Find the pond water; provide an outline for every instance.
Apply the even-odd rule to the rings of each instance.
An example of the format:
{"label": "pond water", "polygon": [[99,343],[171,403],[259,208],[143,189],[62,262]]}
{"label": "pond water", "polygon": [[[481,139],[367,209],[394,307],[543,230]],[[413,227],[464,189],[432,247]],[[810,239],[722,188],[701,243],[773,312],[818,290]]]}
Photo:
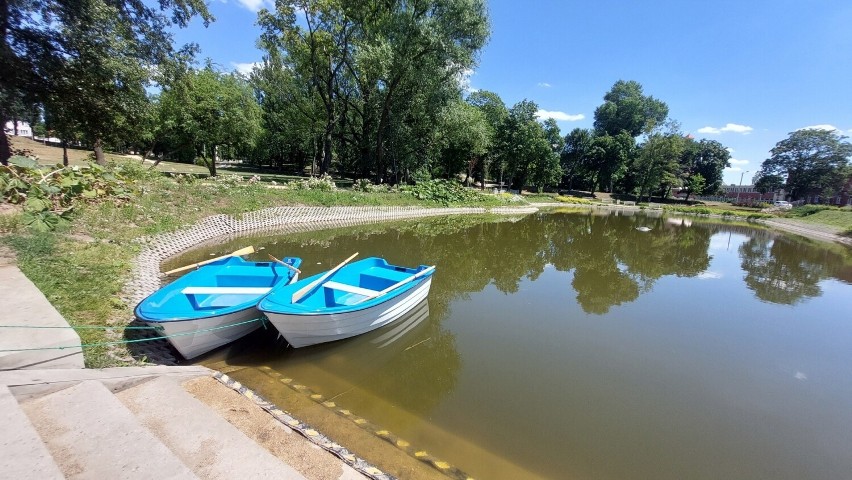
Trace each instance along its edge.
{"label": "pond water", "polygon": [[[737,224],[599,210],[540,213],[521,217],[450,217],[236,241],[215,249],[224,253],[251,243],[279,257],[301,255],[305,275],[328,269],[355,251],[404,265],[437,264],[429,300],[396,324],[357,338],[296,350],[250,338],[209,361],[231,366],[232,375],[251,386],[252,372],[277,371],[440,459],[476,478],[719,479],[848,479],[852,470],[852,252],[848,249]],[[274,387],[264,384],[259,393],[275,399]],[[335,439],[334,426],[323,426],[324,432]],[[360,454],[358,445],[344,445]]]}

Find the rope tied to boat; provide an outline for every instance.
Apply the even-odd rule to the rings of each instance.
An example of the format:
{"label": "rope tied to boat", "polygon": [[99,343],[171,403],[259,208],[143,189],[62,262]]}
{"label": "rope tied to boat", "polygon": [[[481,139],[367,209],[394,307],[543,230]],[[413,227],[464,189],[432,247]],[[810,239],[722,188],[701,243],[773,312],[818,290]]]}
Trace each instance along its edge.
{"label": "rope tied to boat", "polygon": [[12,328],[35,329],[104,329],[102,330],[113,329],[138,330],[155,330],[159,331],[163,330],[163,326],[105,326],[89,325],[67,326],[43,326],[21,325],[0,325],[0,328]]}
{"label": "rope tied to boat", "polygon": [[[115,341],[63,346],[26,348],[16,349],[0,349],[0,353],[11,352],[33,351],[46,350],[62,350],[72,348],[97,347],[146,342],[190,335],[220,330],[243,325],[259,321],[262,322],[265,328],[266,322],[265,316],[225,325],[187,332],[183,332],[170,335],[164,335],[153,337],[138,339],[121,340]],[[163,329],[159,326],[157,327],[123,327],[127,329],[135,329],[148,328]],[[21,326],[21,328],[37,328],[39,327]],[[57,327],[61,329],[67,327]],[[18,326],[9,326],[13,328]]]}

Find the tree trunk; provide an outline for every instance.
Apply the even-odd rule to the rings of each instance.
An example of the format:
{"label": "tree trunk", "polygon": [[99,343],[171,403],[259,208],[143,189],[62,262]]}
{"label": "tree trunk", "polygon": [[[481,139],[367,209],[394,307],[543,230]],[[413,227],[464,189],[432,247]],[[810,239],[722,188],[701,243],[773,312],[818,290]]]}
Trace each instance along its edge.
{"label": "tree trunk", "polygon": [[67,148],[67,141],[63,140],[62,139],[61,146],[62,144],[63,154],[63,166],[64,166],[68,167],[69,163]]}
{"label": "tree trunk", "polygon": [[[9,141],[5,131],[0,132],[0,164],[4,165],[8,165],[8,160],[11,156],[11,151]],[[0,119],[5,126],[5,121],[1,118]]]}
{"label": "tree trunk", "polygon": [[18,120],[13,118],[12,122],[13,124],[13,134],[14,136],[18,136],[19,135],[18,124],[19,121]]}
{"label": "tree trunk", "polygon": [[332,159],[332,134],[333,124],[331,121],[327,126],[323,137],[322,146],[323,155],[320,170],[320,175],[326,174],[329,171]]}
{"label": "tree trunk", "polygon": [[215,163],[215,159],[209,159],[206,157],[202,157],[208,169],[210,177],[216,177],[217,175],[216,167]]}
{"label": "tree trunk", "polygon": [[[2,105],[0,105],[0,122],[3,126],[3,130],[0,134],[0,164],[4,165],[8,165],[8,160],[11,156],[11,148],[8,137],[5,132],[5,125],[8,120],[3,109]],[[5,38],[0,38],[0,42],[5,46]],[[5,27],[3,30],[3,37],[5,37]],[[3,9],[0,13],[7,13]],[[0,21],[1,22],[6,19],[0,20]],[[5,2],[1,3],[5,5]]]}
{"label": "tree trunk", "polygon": [[105,156],[103,150],[102,141],[100,138],[96,138],[93,150],[94,150],[96,163],[103,166],[107,164],[106,163]]}

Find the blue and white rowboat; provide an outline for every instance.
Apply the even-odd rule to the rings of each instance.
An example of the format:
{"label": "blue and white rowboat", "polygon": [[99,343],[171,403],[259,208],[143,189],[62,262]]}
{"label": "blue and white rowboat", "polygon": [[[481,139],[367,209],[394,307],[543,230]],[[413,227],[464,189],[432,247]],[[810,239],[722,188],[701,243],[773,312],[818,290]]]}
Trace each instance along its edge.
{"label": "blue and white rowboat", "polygon": [[232,256],[206,264],[163,287],[140,302],[134,312],[137,319],[149,325],[162,327],[162,333],[184,358],[190,359],[244,336],[262,326],[261,314],[256,307],[260,299],[278,285],[285,285],[298,279],[297,267],[302,263],[300,258],[286,256],[281,265],[277,262],[250,262],[236,256]]}
{"label": "blue and white rowboat", "polygon": [[373,257],[343,266],[346,261],[334,269],[288,285],[276,287],[258,304],[258,309],[265,314],[287,342],[295,348],[343,339],[365,333],[391,323],[405,314],[427,297],[435,267],[420,266],[412,268],[390,265],[384,259]]}

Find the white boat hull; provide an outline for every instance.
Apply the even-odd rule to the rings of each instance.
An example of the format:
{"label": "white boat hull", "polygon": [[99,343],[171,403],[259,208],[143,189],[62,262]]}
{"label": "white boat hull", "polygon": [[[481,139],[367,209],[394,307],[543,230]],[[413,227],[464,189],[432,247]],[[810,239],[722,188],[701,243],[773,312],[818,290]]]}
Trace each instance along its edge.
{"label": "white boat hull", "polygon": [[[262,319],[252,322],[248,320],[258,319],[264,315],[255,308],[251,308],[219,316],[196,319],[159,322],[145,322],[150,326],[162,327],[161,336],[169,336],[168,340],[185,359],[191,359],[247,335],[263,325]],[[243,322],[249,322],[233,326],[210,331],[210,329]]]}
{"label": "white boat hull", "polygon": [[265,312],[270,321],[289,344],[296,348],[344,339],[365,333],[389,324],[403,316],[427,297],[431,286],[431,276],[419,285],[400,295],[368,308],[348,312],[328,314],[297,314]]}

